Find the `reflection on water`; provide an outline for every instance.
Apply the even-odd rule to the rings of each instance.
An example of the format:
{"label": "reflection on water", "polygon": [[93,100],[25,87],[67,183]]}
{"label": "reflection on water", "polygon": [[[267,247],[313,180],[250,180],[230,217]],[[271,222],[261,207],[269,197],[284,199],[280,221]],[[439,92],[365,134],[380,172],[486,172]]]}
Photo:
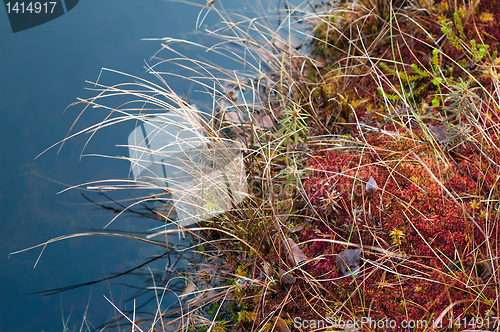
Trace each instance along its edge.
{"label": "reflection on water", "polygon": [[123,236],[140,240],[147,234],[154,234],[161,230],[165,234],[156,241],[150,241],[149,245],[161,247],[160,253],[151,257],[142,256],[142,260],[127,264],[133,264],[131,268],[121,267],[122,271],[102,279],[45,291],[43,293],[47,295],[53,295],[106,282],[120,283],[128,290],[126,296],[109,300],[117,309],[114,315],[109,318],[107,323],[99,326],[100,329],[112,330],[121,326],[130,324],[125,316],[134,321],[144,332],[154,327],[167,331],[183,330],[192,325],[205,326],[211,324],[206,313],[197,309],[211,303],[217,302],[226,296],[231,286],[224,286],[225,277],[229,272],[224,270],[219,250],[200,240],[202,235],[197,231],[181,232],[178,224],[171,223],[177,219],[171,199],[157,199],[153,202],[142,202],[131,208],[119,202],[112,201],[107,194],[101,193],[103,203],[96,202],[86,196],[86,198],[101,209],[113,211],[118,214],[122,213],[142,219],[154,220],[161,225],[145,231],[128,231],[120,233],[111,230],[108,234],[117,237]]}
{"label": "reflection on water", "polygon": [[[166,210],[171,221],[176,219],[175,211],[169,201],[142,202],[130,209],[121,202],[115,202],[106,193],[100,193],[101,197],[98,202],[84,195],[86,199],[96,205],[100,209],[112,211],[118,214],[127,214],[124,218],[133,216],[143,220],[149,219],[160,225],[147,231],[132,231],[130,227],[125,231],[110,230],[104,233],[102,229],[91,230],[85,234],[89,236],[103,235],[118,238],[122,237],[139,241],[143,241],[145,235],[160,229],[171,232],[157,241],[148,240],[148,245],[159,247],[158,253],[148,257],[148,251],[138,254],[137,259],[133,261],[127,260],[118,267],[118,271],[106,277],[81,283],[48,290],[39,293],[49,296],[81,288],[94,286],[103,283],[118,283],[123,285],[127,290],[117,299],[112,300],[123,314],[129,316],[140,314],[137,320],[138,324],[143,327],[151,327],[159,304],[167,314],[162,318],[175,320],[179,318],[179,313],[188,299],[185,289],[189,282],[190,276],[198,269],[200,258],[195,252],[199,241],[188,233],[180,234],[177,224],[165,223]],[[111,328],[118,327],[127,320],[120,314],[114,314],[107,323],[99,327],[111,329]],[[107,297],[113,298],[113,294]],[[156,299],[160,296],[161,300]],[[126,298],[123,294],[127,294]]]}
{"label": "reflection on water", "polygon": [[129,136],[128,141],[129,154],[134,178],[137,185],[144,186],[151,184],[152,189],[168,191],[178,217],[176,223],[183,228],[224,212],[239,204],[247,194],[246,176],[244,168],[242,151],[234,144],[218,139],[211,139],[205,135],[201,122],[203,118],[200,112],[194,107],[185,104],[184,108],[171,111],[166,113],[148,116],[141,116],[141,121]]}

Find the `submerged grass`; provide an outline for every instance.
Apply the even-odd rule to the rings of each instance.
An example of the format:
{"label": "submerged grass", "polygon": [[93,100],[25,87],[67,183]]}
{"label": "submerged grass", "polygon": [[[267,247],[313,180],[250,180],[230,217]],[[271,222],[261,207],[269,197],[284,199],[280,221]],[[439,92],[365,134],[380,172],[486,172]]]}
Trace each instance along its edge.
{"label": "submerged grass", "polygon": [[[333,322],[358,322],[358,330],[498,330],[499,302],[499,185],[500,170],[499,127],[499,28],[493,23],[500,18],[500,7],[496,1],[357,1],[308,3],[268,17],[250,18],[225,13],[220,2],[208,2],[206,10],[219,14],[226,26],[206,33],[221,41],[211,46],[167,38],[162,40],[162,52],[156,53],[157,64],[148,68],[158,83],[123,74],[136,82],[103,87],[95,98],[79,101],[87,108],[107,108],[111,112],[105,120],[80,132],[70,133],[64,141],[84,132],[91,133],[127,120],[156,127],[159,138],[172,125],[190,133],[184,142],[202,141],[207,150],[224,154],[222,168],[181,158],[181,165],[167,162],[166,141],[144,147],[141,140],[127,146],[137,154],[122,157],[141,169],[143,156],[161,156],[150,164],[187,170],[189,175],[227,192],[225,209],[213,196],[198,193],[181,180],[177,186],[155,173],[148,177],[83,184],[95,190],[149,189],[155,192],[124,208],[123,212],[145,202],[165,202],[173,200],[195,206],[202,217],[197,226],[188,226],[171,217],[172,204],[158,208],[153,213],[167,224],[176,222],[179,228],[158,230],[139,240],[164,246],[165,236],[171,233],[188,233],[201,241],[195,247],[204,260],[183,276],[187,282],[176,309],[170,311],[162,300],[169,284],[152,286],[158,309],[146,328],[143,322],[137,326],[133,314],[122,312],[134,330],[241,331],[337,330],[345,328]],[[168,84],[168,75],[179,76],[196,84],[212,100],[210,111],[201,116],[195,107],[177,94]],[[237,70],[184,56],[179,46],[184,43],[221,56],[241,68]],[[107,98],[132,97],[120,107],[105,106]],[[181,75],[159,70],[163,63],[175,64],[184,71]],[[183,120],[177,124],[157,118],[167,112]],[[244,169],[244,183],[233,184],[239,169]],[[164,59],[159,56],[167,52],[173,56]],[[215,179],[212,172],[225,173]],[[209,152],[207,159],[219,158]]]}

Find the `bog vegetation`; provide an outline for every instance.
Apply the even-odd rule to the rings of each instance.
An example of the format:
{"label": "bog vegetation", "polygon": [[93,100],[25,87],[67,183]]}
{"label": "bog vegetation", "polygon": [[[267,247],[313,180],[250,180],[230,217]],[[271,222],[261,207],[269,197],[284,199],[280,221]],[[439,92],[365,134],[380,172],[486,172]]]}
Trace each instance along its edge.
{"label": "bog vegetation", "polygon": [[[497,329],[500,312],[499,232],[500,202],[500,55],[500,4],[495,1],[401,0],[348,0],[328,2],[311,1],[299,7],[288,7],[283,17],[272,14],[255,19],[226,15],[222,3],[209,2],[204,10],[221,16],[227,26],[207,33],[220,41],[214,45],[190,44],[220,55],[239,66],[239,71],[184,57],[178,44],[187,42],[165,38],[161,46],[175,55],[171,58],[158,60],[174,63],[186,70],[185,79],[195,82],[212,99],[211,112],[200,118],[208,144],[223,144],[242,150],[247,186],[244,200],[223,213],[209,214],[200,224],[179,229],[201,239],[196,248],[204,262],[191,271],[182,308],[173,317],[161,302],[163,285],[154,288],[159,308],[147,322],[133,322],[133,330],[236,331],[270,331],[309,330],[297,322],[359,321],[364,317],[381,320],[430,322],[427,330]],[[167,74],[154,67],[149,70],[158,76],[155,83],[135,78],[137,83],[105,87],[97,97],[84,101],[86,107],[106,105],[103,99],[119,95],[134,96],[134,103],[111,109],[111,117],[91,130],[126,120],[146,122],[158,114],[172,111],[191,116],[193,107],[170,88]],[[164,190],[143,200],[160,199],[171,192],[155,184],[131,180],[121,186]],[[154,213],[167,224],[173,222],[169,214],[159,210]],[[148,236],[148,240],[159,243],[167,230]],[[343,326],[316,326],[321,330],[343,330]],[[377,327],[364,325],[361,329],[375,331]],[[269,18],[280,18],[269,25]],[[213,209],[208,199],[205,208]],[[132,321],[132,314],[123,313]]]}

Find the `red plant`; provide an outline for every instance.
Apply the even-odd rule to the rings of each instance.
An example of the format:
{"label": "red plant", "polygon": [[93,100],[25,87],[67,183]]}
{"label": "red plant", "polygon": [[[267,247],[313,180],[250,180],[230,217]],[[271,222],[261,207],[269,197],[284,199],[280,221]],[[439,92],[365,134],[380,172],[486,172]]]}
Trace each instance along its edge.
{"label": "red plant", "polygon": [[[323,257],[318,263],[309,265],[307,272],[319,279],[325,280],[325,287],[338,296],[337,300],[343,303],[350,298],[354,313],[362,316],[363,308],[370,307],[372,319],[381,319],[387,317],[401,321],[406,320],[430,319],[432,315],[437,315],[452,303],[460,302],[452,308],[454,316],[482,313],[487,309],[487,299],[495,299],[494,287],[479,288],[474,286],[485,282],[477,272],[477,261],[486,256],[485,240],[486,218],[472,198],[487,194],[494,184],[494,177],[480,171],[484,164],[484,160],[473,165],[468,161],[453,163],[447,169],[437,158],[431,158],[432,150],[427,146],[414,146],[412,153],[400,142],[374,135],[367,138],[372,152],[363,155],[345,152],[321,151],[309,159],[308,165],[312,170],[312,175],[304,180],[303,184],[309,200],[311,213],[321,216],[310,228],[301,232],[301,241],[310,241],[304,250],[309,257]],[[335,267],[335,255],[344,250],[345,246],[325,241],[325,239],[333,239],[356,244],[364,249],[364,271],[356,277],[356,284],[347,279],[339,280],[338,267]],[[324,201],[333,190],[337,195],[336,210],[325,208]],[[393,244],[389,233],[394,230],[400,230],[405,235],[400,245]],[[380,188],[373,194],[366,193],[365,186],[371,176]],[[400,258],[392,258],[373,249],[375,247],[398,254]],[[495,238],[494,249],[500,244]],[[356,292],[356,287],[362,288],[362,292]],[[373,151],[393,151],[387,153]]]}

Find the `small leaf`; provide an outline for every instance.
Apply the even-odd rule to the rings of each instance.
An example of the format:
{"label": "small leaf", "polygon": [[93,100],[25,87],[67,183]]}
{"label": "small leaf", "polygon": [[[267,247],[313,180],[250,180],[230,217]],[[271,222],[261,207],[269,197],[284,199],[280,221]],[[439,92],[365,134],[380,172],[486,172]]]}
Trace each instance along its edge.
{"label": "small leaf", "polygon": [[273,270],[272,270],[270,265],[266,262],[264,262],[262,263],[263,267],[263,271],[266,277],[267,276],[269,277],[272,276],[273,272]]}
{"label": "small leaf", "polygon": [[264,115],[258,120],[258,124],[263,128],[270,129],[274,127],[274,122],[270,116],[268,115]]}
{"label": "small leaf", "polygon": [[292,230],[291,230],[293,233],[303,230],[307,224],[306,222],[303,222],[299,224],[292,228]]}
{"label": "small leaf", "polygon": [[370,177],[370,178],[366,185],[365,190],[366,190],[368,194],[372,194],[377,190],[379,189],[377,184],[373,177]]}
{"label": "small leaf", "polygon": [[283,271],[285,270],[280,269],[280,279],[282,284],[290,285],[295,283],[297,279],[296,278],[291,272]]}
{"label": "small leaf", "polygon": [[431,102],[434,107],[438,107],[440,104],[439,99],[436,97],[434,97],[432,101],[433,102]]}
{"label": "small leaf", "polygon": [[188,296],[197,291],[197,288],[195,284],[191,281],[187,281],[187,284],[180,297],[183,297]]}
{"label": "small leaf", "polygon": [[307,257],[300,248],[296,245],[292,239],[288,238],[284,240],[283,245],[288,255],[288,257],[289,261],[295,265],[298,265],[299,263],[308,259]]}
{"label": "small leaf", "polygon": [[227,121],[237,124],[241,124],[241,122],[239,116],[237,112],[226,112],[224,115],[224,119]]}
{"label": "small leaf", "polygon": [[325,67],[327,64],[327,62],[324,56],[320,54],[318,55],[317,55],[313,62],[314,63],[316,67],[321,68]]}
{"label": "small leaf", "polygon": [[343,276],[347,276],[355,273],[359,268],[361,249],[346,249],[338,254],[336,257],[336,263],[340,270]]}
{"label": "small leaf", "polygon": [[446,131],[443,127],[431,125],[429,125],[428,128],[431,133],[437,137],[442,141],[446,139],[447,138]]}
{"label": "small leaf", "polygon": [[283,332],[291,332],[291,331],[286,322],[282,318],[278,317],[274,316],[276,317],[273,317],[271,321],[272,321],[273,325],[275,326],[274,331]]}
{"label": "small leaf", "polygon": [[344,331],[345,332],[359,332],[359,329],[358,329],[354,327],[346,327]]}

